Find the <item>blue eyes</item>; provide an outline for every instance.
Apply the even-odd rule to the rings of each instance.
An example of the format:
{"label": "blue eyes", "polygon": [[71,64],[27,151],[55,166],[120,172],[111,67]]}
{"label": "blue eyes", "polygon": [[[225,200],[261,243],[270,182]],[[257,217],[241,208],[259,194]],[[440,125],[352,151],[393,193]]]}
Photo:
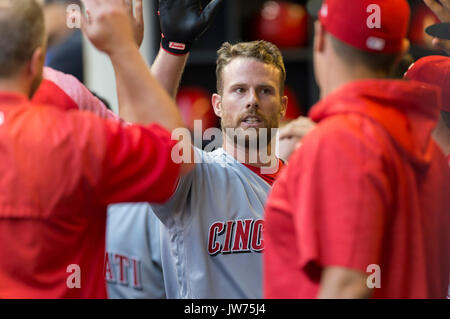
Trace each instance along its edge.
{"label": "blue eyes", "polygon": [[[272,94],[272,90],[270,89],[262,89],[261,88],[260,93],[267,95]],[[244,88],[236,88],[234,91],[237,93],[241,94],[246,92],[246,89]]]}

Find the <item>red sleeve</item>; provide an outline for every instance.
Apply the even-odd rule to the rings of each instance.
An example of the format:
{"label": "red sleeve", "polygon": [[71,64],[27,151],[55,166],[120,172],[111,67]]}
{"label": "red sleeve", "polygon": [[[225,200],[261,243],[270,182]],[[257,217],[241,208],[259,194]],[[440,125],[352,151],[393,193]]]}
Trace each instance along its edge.
{"label": "red sleeve", "polygon": [[179,176],[179,164],[175,164],[171,158],[172,147],[177,143],[171,139],[171,135],[168,131],[156,124],[152,125],[147,128],[136,125],[125,126],[115,121],[107,121],[106,140],[107,145],[101,180],[98,189],[99,194],[105,203],[128,202],[137,202],[135,201],[162,203],[169,199],[174,192]]}
{"label": "red sleeve", "polygon": [[48,80],[44,79],[41,84],[39,88],[33,96],[32,102],[38,104],[55,106],[62,110],[77,110],[78,106],[74,100],[69,96],[59,87],[53,82]]}
{"label": "red sleeve", "polygon": [[292,199],[295,199],[294,218],[297,236],[296,240],[301,252],[300,263],[303,268],[312,262],[320,267],[332,265],[346,267],[366,272],[367,266],[378,263],[380,258],[386,214],[386,209],[389,204],[391,192],[383,159],[379,152],[380,146],[366,137],[359,127],[353,128],[336,122],[315,132],[305,140],[300,150],[289,164],[298,166],[297,176],[292,176],[294,188],[290,189]]}
{"label": "red sleeve", "polygon": [[38,134],[45,134],[46,143],[41,144],[42,154],[47,154],[39,174],[44,174],[48,169],[52,172],[47,174],[52,177],[47,183],[49,189],[58,190],[45,197],[51,197],[53,202],[59,202],[66,198],[79,198],[79,201],[93,201],[92,205],[106,205],[119,202],[153,202],[160,203],[168,200],[173,193],[179,177],[179,164],[175,164],[171,158],[172,147],[177,143],[171,140],[171,134],[160,126],[154,125],[147,127],[136,125],[126,125],[114,120],[105,120],[90,112],[77,110],[64,112],[53,107],[40,107],[36,106],[35,111],[31,113],[33,117],[27,119],[30,132],[36,131],[36,140],[45,139]]}

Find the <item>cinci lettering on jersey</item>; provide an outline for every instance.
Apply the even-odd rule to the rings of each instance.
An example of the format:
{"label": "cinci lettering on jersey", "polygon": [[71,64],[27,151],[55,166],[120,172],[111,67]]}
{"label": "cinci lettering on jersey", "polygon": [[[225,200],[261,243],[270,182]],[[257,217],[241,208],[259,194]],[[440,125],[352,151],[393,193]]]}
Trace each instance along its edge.
{"label": "cinci lettering on jersey", "polygon": [[264,221],[261,219],[256,220],[252,219],[246,219],[244,220],[231,220],[224,222],[216,222],[211,225],[209,229],[208,244],[208,251],[209,255],[214,256],[221,254],[262,252],[264,248],[264,242],[262,236]]}

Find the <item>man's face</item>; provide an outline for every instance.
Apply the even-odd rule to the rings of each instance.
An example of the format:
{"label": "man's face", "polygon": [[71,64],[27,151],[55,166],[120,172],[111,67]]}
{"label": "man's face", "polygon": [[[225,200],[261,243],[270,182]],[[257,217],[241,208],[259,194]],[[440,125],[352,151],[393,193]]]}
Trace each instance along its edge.
{"label": "man's face", "polygon": [[[260,128],[267,128],[269,142],[271,138],[270,132],[272,128],[278,128],[280,120],[284,115],[287,103],[287,98],[282,96],[280,92],[281,71],[272,65],[266,64],[255,59],[249,58],[235,58],[229,64],[224,67],[222,75],[223,93],[219,103],[215,105],[216,114],[221,118],[223,131],[228,128],[237,129],[241,128],[251,138],[256,138],[260,133]],[[257,136],[251,133],[255,132]]]}

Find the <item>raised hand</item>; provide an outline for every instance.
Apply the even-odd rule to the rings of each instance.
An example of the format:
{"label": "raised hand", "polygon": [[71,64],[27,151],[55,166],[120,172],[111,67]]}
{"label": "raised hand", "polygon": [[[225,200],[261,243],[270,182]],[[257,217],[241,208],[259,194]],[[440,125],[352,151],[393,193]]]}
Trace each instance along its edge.
{"label": "raised hand", "polygon": [[162,42],[162,46],[165,50],[175,54],[185,54],[190,50],[191,44],[205,32],[212,22],[213,18],[217,12],[220,4],[223,0],[212,0],[203,10],[201,0],[159,0],[160,25],[163,36]]}
{"label": "raised hand", "polygon": [[82,15],[82,23],[81,25],[83,32],[86,36],[97,49],[109,55],[125,47],[136,46],[134,34],[128,10],[123,0],[82,0],[86,9],[87,17]]}

